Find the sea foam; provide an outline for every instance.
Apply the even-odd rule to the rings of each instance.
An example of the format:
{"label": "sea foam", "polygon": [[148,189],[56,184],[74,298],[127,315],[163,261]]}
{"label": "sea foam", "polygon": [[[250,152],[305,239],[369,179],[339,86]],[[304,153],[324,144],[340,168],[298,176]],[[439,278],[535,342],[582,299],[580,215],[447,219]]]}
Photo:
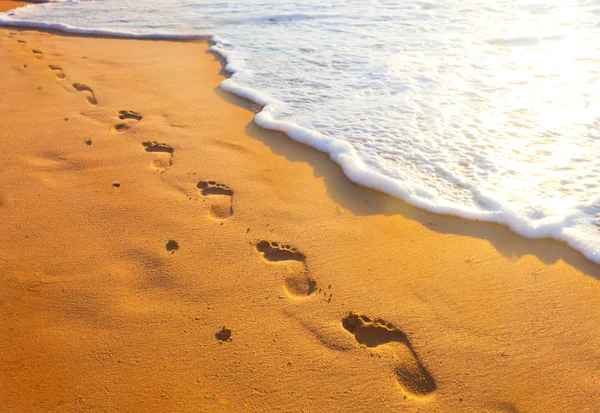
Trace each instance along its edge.
{"label": "sea foam", "polygon": [[259,126],[284,132],[293,139],[327,153],[353,182],[390,194],[429,211],[503,224],[527,238],[551,237],[565,242],[600,264],[600,159],[596,155],[600,149],[600,52],[593,40],[600,37],[598,1],[548,0],[515,2],[504,0],[365,2],[360,0],[304,1],[253,0],[232,2],[174,0],[168,3],[156,0],[129,2],[106,0],[101,1],[67,1],[24,8],[0,15],[0,24],[54,29],[66,32],[140,38],[207,39],[213,42],[211,49],[225,58],[231,77],[222,83],[222,88],[264,106],[254,119]]}

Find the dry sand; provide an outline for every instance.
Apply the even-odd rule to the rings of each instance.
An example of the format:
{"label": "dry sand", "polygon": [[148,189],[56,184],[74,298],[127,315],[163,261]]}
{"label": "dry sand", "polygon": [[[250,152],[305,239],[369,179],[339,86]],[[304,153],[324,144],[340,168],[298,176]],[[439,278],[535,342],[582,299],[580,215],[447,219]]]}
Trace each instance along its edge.
{"label": "dry sand", "polygon": [[351,184],[325,155],[254,125],[252,105],[219,89],[221,65],[204,43],[83,38],[43,32],[0,29],[0,174],[0,412],[212,412],[216,411],[395,412],[600,412],[600,270],[579,254],[557,242],[524,240],[503,227],[430,214],[381,194]]}

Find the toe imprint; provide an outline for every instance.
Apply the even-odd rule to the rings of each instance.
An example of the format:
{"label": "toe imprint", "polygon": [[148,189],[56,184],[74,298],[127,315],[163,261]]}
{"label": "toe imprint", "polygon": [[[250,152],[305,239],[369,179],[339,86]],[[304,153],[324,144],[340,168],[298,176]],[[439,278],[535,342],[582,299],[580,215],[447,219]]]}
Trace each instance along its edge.
{"label": "toe imprint", "polygon": [[202,195],[220,195],[233,196],[233,190],[226,185],[217,183],[214,181],[201,181],[197,183],[197,188],[201,190]]}
{"label": "toe imprint", "polygon": [[293,260],[296,261],[305,262],[306,258],[304,254],[300,252],[295,248],[289,245],[284,245],[277,242],[262,240],[256,244],[256,249],[263,255],[265,259],[272,262]]}
{"label": "toe imprint", "polygon": [[172,154],[174,150],[173,149],[172,147],[167,144],[163,143],[160,143],[156,141],[146,141],[148,142],[143,142],[142,145],[145,149],[146,152],[160,152]]}
{"label": "toe imprint", "polygon": [[142,115],[134,111],[123,110],[119,110],[119,118],[122,120],[129,119],[133,119],[139,121],[142,119]]}

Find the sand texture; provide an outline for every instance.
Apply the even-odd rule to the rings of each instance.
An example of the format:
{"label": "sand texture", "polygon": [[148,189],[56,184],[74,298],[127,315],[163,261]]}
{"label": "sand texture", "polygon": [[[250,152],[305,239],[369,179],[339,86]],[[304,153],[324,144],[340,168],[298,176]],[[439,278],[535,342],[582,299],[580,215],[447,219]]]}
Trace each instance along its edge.
{"label": "sand texture", "polygon": [[557,241],[523,239],[503,227],[430,214],[373,191],[351,184],[329,158],[278,133],[263,131],[253,124],[254,106],[219,89],[221,64],[203,43],[88,38],[6,28],[0,30],[0,217],[0,412],[216,412],[600,412],[600,268]]}

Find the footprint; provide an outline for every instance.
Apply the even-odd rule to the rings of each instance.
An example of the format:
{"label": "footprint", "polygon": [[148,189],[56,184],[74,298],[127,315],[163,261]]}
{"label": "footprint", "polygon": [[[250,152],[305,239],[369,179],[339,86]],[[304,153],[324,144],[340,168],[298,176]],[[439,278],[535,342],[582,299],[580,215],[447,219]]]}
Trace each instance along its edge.
{"label": "footprint", "polygon": [[94,93],[92,89],[88,86],[84,84],[78,83],[73,83],[73,87],[78,91],[82,92],[86,92],[88,94],[87,99],[90,104],[95,105],[98,103]]}
{"label": "footprint", "polygon": [[32,52],[37,59],[42,59],[43,57],[43,52],[40,52],[42,51],[36,49],[32,49]]}
{"label": "footprint", "polygon": [[262,254],[265,260],[272,262],[283,262],[288,261],[299,262],[304,266],[304,270],[284,278],[283,285],[284,292],[290,297],[297,298],[306,298],[315,292],[317,288],[317,283],[315,279],[307,274],[306,259],[304,255],[295,248],[289,245],[283,245],[277,242],[263,240],[256,244],[256,250]]}
{"label": "footprint", "polygon": [[305,256],[295,248],[288,245],[283,245],[276,242],[262,240],[256,244],[256,248],[263,256],[268,261],[275,262],[292,260],[296,261],[305,262],[306,260]]}
{"label": "footprint", "polygon": [[120,112],[119,110],[119,118],[122,120],[129,119],[133,119],[139,121],[143,118],[142,117],[139,113],[132,111],[121,110]]}
{"label": "footprint", "polygon": [[218,202],[211,203],[210,212],[212,216],[218,219],[224,219],[233,215],[233,190],[225,184],[219,184],[214,181],[200,181],[196,185],[201,194],[204,196],[214,197]]}
{"label": "footprint", "polygon": [[60,67],[53,65],[48,65],[49,69],[53,71],[55,74],[56,78],[60,79],[64,79],[66,77],[61,67]]}
{"label": "footprint", "polygon": [[402,392],[408,397],[421,398],[429,395],[437,388],[433,378],[421,363],[406,334],[382,320],[369,318],[354,311],[352,311],[342,319],[342,326],[353,335],[358,343],[367,347],[380,356],[392,359],[395,365],[394,370],[397,382]]}
{"label": "footprint", "polygon": [[[142,119],[142,115],[134,111],[120,110],[119,113],[119,119],[124,120],[134,120],[136,123]],[[129,129],[133,126],[131,122],[127,123],[119,123],[114,126],[114,130],[119,132],[124,131]]]}
{"label": "footprint", "polygon": [[162,158],[156,159],[153,161],[153,165],[158,169],[166,169],[172,165],[172,156],[174,149],[169,145],[164,143],[160,143],[156,141],[149,141],[141,143],[146,152],[155,152],[161,154]]}
{"label": "footprint", "polygon": [[26,45],[26,41],[22,40],[17,40],[18,44],[22,47],[24,47]]}

